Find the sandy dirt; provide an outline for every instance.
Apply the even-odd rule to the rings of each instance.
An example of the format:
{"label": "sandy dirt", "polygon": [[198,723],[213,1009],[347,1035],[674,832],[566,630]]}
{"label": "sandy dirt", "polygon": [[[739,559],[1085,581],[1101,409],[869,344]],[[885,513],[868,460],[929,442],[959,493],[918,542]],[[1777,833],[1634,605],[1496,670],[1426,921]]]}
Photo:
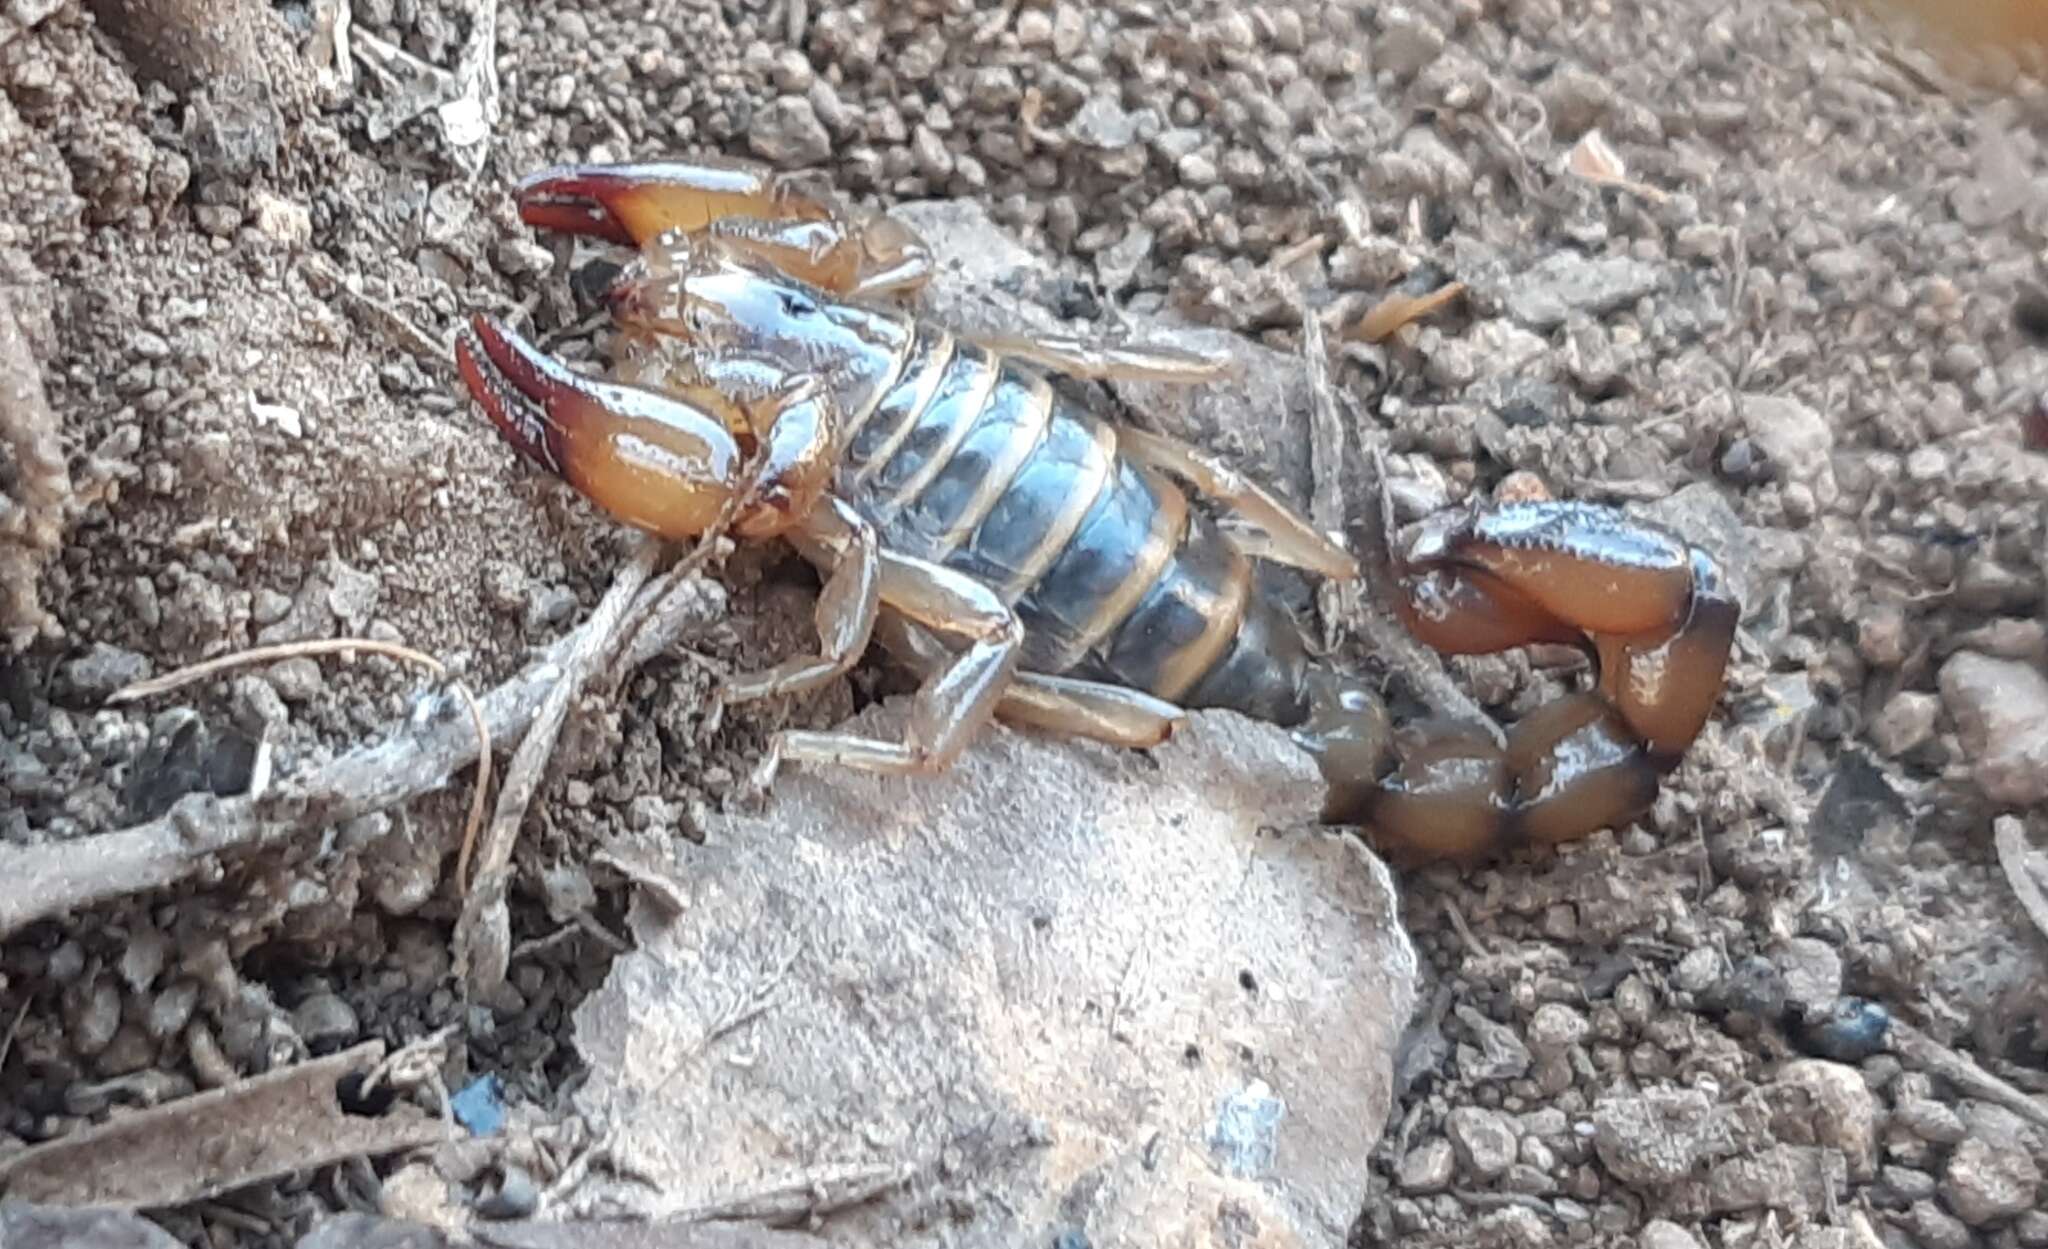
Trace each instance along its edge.
{"label": "sandy dirt", "polygon": [[[461,396],[447,348],[469,310],[526,311],[545,335],[582,320],[568,278],[510,210],[509,181],[542,164],[712,150],[823,171],[865,203],[968,197],[1065,275],[1064,318],[1110,332],[1127,309],[1240,332],[1298,354],[1300,299],[1341,325],[1388,293],[1466,282],[1466,297],[1379,347],[1333,340],[1332,377],[1366,442],[1386,448],[1404,509],[1454,504],[1529,469],[1559,494],[1643,506],[1724,558],[1748,608],[1724,710],[1638,827],[1480,870],[1404,874],[1405,917],[1425,963],[1424,995],[1354,1244],[2048,1246],[2048,947],[2014,881],[2048,878],[2048,456],[2022,442],[2048,359],[2024,329],[2048,232],[2048,93],[2029,81],[1971,88],[1862,19],[1815,4],[1668,0],[1640,7],[1486,0],[1419,4],[655,3],[496,11],[494,118],[435,112],[368,66],[376,46],[452,71],[476,28],[473,10],[406,0],[358,0],[352,74],[336,74],[324,3],[262,9],[246,55],[260,76],[176,81],[74,0],[15,0],[0,25],[0,356],[35,363],[48,422],[12,393],[0,423],[0,630],[27,644],[0,657],[0,845],[61,846],[155,817],[186,791],[247,783],[251,741],[267,739],[278,775],[310,768],[403,723],[433,683],[387,660],[292,659],[112,710],[104,698],[128,682],[257,645],[349,635],[404,642],[488,689],[588,614],[632,549],[630,536],[516,462]],[[373,1037],[401,1043],[455,1024],[447,1081],[495,1071],[511,1101],[546,1111],[579,1072],[567,1022],[613,955],[587,932],[537,944],[488,1002],[460,1002],[446,976],[465,783],[229,865],[222,875],[40,921],[0,943],[0,1152],[82,1129],[129,1105]],[[628,883],[578,849],[608,839],[684,837],[730,801],[776,727],[832,724],[900,682],[872,664],[818,698],[710,712],[713,681],[808,646],[815,577],[772,548],[723,561],[723,617],[608,695],[583,699],[521,836],[511,904],[514,942],[617,924]],[[309,1178],[161,1219],[187,1243],[289,1245],[339,1189]],[[1560,677],[1513,656],[1450,664],[1457,686],[1507,718],[1547,698]],[[1216,449],[1265,456],[1271,432],[1249,411]],[[1619,185],[1569,172],[1573,151],[1619,157]]]}

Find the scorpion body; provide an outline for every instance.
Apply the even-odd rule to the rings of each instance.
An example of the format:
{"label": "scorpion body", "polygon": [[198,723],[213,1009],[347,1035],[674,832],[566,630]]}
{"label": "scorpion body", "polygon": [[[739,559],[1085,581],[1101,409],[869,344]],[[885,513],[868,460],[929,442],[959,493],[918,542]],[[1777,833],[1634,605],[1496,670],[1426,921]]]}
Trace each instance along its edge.
{"label": "scorpion body", "polygon": [[[1523,718],[1503,745],[1469,728],[1440,730],[1402,747],[1383,702],[1358,679],[1312,659],[1291,615],[1256,589],[1253,553],[1332,578],[1359,577],[1357,561],[1273,496],[1200,450],[1134,427],[1048,383],[1047,368],[1085,377],[1144,376],[1198,383],[1218,376],[1216,363],[1167,351],[965,336],[889,302],[924,282],[931,264],[915,234],[886,216],[863,220],[747,166],[665,164],[548,170],[519,188],[526,221],[639,246],[608,295],[621,336],[613,381],[574,374],[489,317],[479,317],[457,346],[468,389],[513,445],[622,520],[667,537],[697,536],[726,518],[739,538],[785,537],[821,571],[820,652],[726,683],[728,701],[804,692],[842,675],[875,639],[924,677],[902,742],[807,730],[779,733],[758,778],[793,760],[905,773],[945,767],[990,717],[1133,747],[1158,744],[1185,709],[1227,708],[1292,729],[1332,781],[1331,819],[1368,823],[1410,856],[1471,857],[1529,841],[1553,842],[1628,820],[1646,808],[1717,702],[1737,612],[1710,558],[1680,541],[1602,508],[1549,500],[1473,510],[1440,523],[1389,565],[1398,613],[1420,639],[1447,652],[1485,652],[1542,641],[1576,643],[1597,657],[1601,684]],[[1235,513],[1259,534],[1255,547],[1196,506],[1184,486]]]}

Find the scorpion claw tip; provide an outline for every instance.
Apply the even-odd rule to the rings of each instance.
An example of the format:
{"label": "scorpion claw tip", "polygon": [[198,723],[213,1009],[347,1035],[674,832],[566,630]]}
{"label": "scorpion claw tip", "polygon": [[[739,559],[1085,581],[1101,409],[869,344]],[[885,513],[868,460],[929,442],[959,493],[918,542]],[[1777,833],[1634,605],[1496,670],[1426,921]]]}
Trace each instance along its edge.
{"label": "scorpion claw tip", "polygon": [[565,165],[542,170],[520,180],[513,192],[521,220],[531,228],[600,239],[620,245],[636,245],[644,240],[634,228],[630,214],[622,211],[621,197],[631,193],[635,183],[615,170]]}

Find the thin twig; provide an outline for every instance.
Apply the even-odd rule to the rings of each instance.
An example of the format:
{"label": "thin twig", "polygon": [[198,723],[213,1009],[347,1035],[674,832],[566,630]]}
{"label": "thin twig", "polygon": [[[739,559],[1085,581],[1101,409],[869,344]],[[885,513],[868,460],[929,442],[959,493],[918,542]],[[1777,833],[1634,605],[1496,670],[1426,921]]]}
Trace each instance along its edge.
{"label": "thin twig", "polygon": [[2034,877],[2028,861],[2029,849],[2023,824],[2017,816],[2003,815],[1994,821],[1994,843],[2001,866],[2020,904],[2042,936],[2048,939],[2048,896]]}
{"label": "thin twig", "polygon": [[[379,739],[298,777],[281,780],[263,798],[219,798],[207,792],[188,795],[163,816],[116,831],[74,840],[23,847],[0,846],[0,920],[0,940],[27,925],[78,908],[165,887],[208,870],[220,855],[249,853],[286,842],[307,832],[382,811],[444,788],[455,773],[477,761],[479,741],[474,726],[439,716],[409,718]],[[514,739],[532,723],[568,656],[587,644],[588,624],[549,646],[535,662],[479,700],[485,726],[493,741]],[[658,614],[626,658],[656,653],[686,634],[707,626],[723,614],[724,598],[713,583],[698,593],[675,596],[678,610]]]}
{"label": "thin twig", "polygon": [[[570,654],[507,769],[505,781],[477,855],[474,881],[456,929],[456,966],[475,994],[486,993],[500,984],[510,962],[509,917],[505,901],[513,849],[532,800],[539,787],[570,706],[597,667],[597,659],[611,646],[621,621],[652,572],[663,548],[659,539],[643,537],[629,562],[621,568],[590,619],[591,628],[580,635],[584,644]],[[468,880],[469,855],[458,860],[457,874]]]}
{"label": "thin twig", "polygon": [[[1330,375],[1327,341],[1320,320],[1304,299],[1300,307],[1308,395],[1311,462],[1310,520],[1321,534],[1342,536],[1346,509],[1342,478],[1346,429],[1339,414]],[[1342,630],[1356,618],[1360,597],[1359,583],[1326,581],[1316,588],[1325,650],[1335,650]]]}
{"label": "thin twig", "polygon": [[[345,638],[294,642],[250,649],[209,660],[122,688],[105,700],[108,706],[118,705],[178,689],[225,671],[253,665],[315,655],[368,652],[414,664],[445,680],[446,666],[433,657],[403,645],[361,638]],[[463,838],[463,854],[465,858],[481,827],[491,776],[491,737],[481,708],[465,683],[456,680],[450,687],[467,706],[478,738],[478,770]]]}
{"label": "thin twig", "polygon": [[2041,1127],[2048,1127],[2048,1106],[1979,1066],[1974,1060],[1895,1018],[1891,1026],[1893,1050],[1903,1062],[1951,1083],[1968,1096],[1998,1104]]}

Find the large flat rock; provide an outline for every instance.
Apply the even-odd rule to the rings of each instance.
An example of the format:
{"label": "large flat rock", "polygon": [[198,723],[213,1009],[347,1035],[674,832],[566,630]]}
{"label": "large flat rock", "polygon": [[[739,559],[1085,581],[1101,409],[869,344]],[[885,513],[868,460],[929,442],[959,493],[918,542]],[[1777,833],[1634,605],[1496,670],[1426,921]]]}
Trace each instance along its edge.
{"label": "large flat rock", "polygon": [[[1324,784],[1283,733],[1225,712],[1193,716],[1171,743],[1143,754],[994,728],[946,776],[883,779],[846,772],[786,771],[760,816],[723,819],[674,857],[680,914],[642,898],[632,920],[638,945],[578,1012],[576,1039],[592,1070],[581,1101],[598,1123],[613,1128],[618,1170],[644,1180],[601,1192],[602,1200],[651,1214],[775,1206],[812,1184],[823,1206],[849,1191],[883,1190],[823,1220],[818,1235],[842,1245],[1340,1245],[1365,1196],[1367,1157],[1389,1110],[1392,1051],[1414,1005],[1414,953],[1398,924],[1392,880],[1357,842],[1315,827]],[[901,699],[866,712],[849,727],[895,732]]]}

